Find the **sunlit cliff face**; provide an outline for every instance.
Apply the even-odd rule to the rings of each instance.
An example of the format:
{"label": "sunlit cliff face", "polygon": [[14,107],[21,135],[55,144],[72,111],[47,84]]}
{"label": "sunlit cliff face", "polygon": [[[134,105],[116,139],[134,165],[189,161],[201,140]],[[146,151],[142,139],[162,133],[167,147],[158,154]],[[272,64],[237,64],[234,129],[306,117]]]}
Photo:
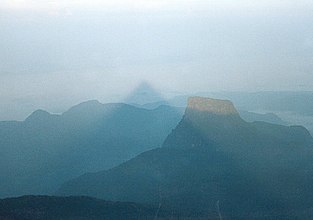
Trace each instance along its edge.
{"label": "sunlit cliff face", "polygon": [[230,101],[226,100],[221,100],[208,98],[196,97],[192,97],[188,99],[188,104],[187,109],[203,112],[206,112],[218,115],[231,115],[235,114],[237,115],[238,113],[234,106]]}

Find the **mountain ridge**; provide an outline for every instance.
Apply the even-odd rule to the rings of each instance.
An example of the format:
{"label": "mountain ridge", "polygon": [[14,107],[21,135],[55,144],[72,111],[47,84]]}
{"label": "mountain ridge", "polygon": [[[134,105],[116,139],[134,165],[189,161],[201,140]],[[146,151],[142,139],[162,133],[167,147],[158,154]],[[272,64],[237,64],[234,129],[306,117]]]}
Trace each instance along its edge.
{"label": "mountain ridge", "polygon": [[0,197],[28,194],[48,194],[54,191],[65,181],[86,172],[96,171],[110,168],[123,162],[146,150],[160,146],[165,137],[177,123],[181,117],[173,107],[159,108],[155,110],[148,110],[121,103],[112,103],[102,104],[97,101],[87,101],[71,108],[61,115],[55,115],[41,110],[33,112],[26,120],[18,122],[0,122],[0,153],[3,157],[0,162]]}
{"label": "mountain ridge", "polygon": [[212,111],[199,111],[187,108],[182,119],[173,131],[168,135],[161,148],[148,151],[110,170],[87,174],[66,183],[58,190],[57,195],[87,195],[107,199],[141,202],[156,204],[160,203],[169,205],[176,210],[198,216],[208,216],[213,219],[218,217],[215,203],[220,202],[222,212],[226,219],[250,219],[258,216],[264,219],[276,213],[277,219],[283,219],[295,217],[293,212],[299,212],[309,207],[303,205],[304,202],[313,207],[312,199],[313,195],[313,176],[313,160],[312,137],[304,127],[290,127],[260,122],[248,123],[241,119],[239,115],[229,114],[212,114]]}

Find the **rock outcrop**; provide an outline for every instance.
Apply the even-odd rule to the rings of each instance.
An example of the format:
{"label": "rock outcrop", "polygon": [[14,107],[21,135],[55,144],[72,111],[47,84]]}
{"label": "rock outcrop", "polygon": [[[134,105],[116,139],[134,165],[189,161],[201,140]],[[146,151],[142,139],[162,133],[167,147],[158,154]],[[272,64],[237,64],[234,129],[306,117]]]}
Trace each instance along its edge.
{"label": "rock outcrop", "polygon": [[221,100],[208,98],[198,97],[191,97],[188,99],[188,103],[186,111],[192,110],[194,111],[207,112],[212,114],[221,115],[238,115],[238,112],[231,101],[227,100]]}

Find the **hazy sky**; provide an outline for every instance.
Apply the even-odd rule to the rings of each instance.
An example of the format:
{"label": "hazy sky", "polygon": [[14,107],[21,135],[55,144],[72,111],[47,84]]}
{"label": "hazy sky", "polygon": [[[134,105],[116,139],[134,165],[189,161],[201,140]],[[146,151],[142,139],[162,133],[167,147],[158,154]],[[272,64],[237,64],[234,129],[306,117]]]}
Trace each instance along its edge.
{"label": "hazy sky", "polygon": [[120,100],[129,93],[142,81],[149,81],[154,87],[167,94],[192,93],[202,91],[238,90],[247,91],[274,90],[313,90],[313,0],[217,0],[213,1],[197,0],[63,0],[48,1],[40,0],[0,0],[0,119],[21,119],[33,109],[40,108],[58,112],[78,102],[89,99],[98,99],[103,102]]}

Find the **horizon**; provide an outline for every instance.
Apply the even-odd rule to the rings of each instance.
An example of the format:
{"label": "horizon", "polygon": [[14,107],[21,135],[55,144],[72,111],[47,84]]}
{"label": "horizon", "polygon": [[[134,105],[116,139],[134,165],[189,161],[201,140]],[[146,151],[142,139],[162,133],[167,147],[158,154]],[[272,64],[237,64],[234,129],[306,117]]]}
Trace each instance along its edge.
{"label": "horizon", "polygon": [[[148,82],[142,82],[128,94],[108,101],[90,98],[91,99],[80,100],[76,100],[76,102],[58,103],[58,101],[48,104],[39,105],[26,106],[20,105],[18,111],[12,111],[9,106],[4,106],[0,111],[1,114],[0,121],[24,121],[36,111],[43,111],[53,115],[61,115],[74,107],[84,103],[95,101],[101,104],[124,104],[131,105],[138,108],[145,108],[145,105],[150,104],[164,103],[159,105],[166,105],[174,107],[186,107],[188,98],[195,97],[225,101],[229,101],[235,104],[233,99],[240,102],[245,99],[244,96],[264,95],[268,94],[277,95],[281,94],[282,95],[301,96],[305,94],[308,95],[313,96],[313,91],[293,91],[289,90],[277,91],[220,91],[198,92],[191,94],[184,93],[168,94],[166,95],[150,85]],[[254,109],[248,111],[261,114],[272,113],[276,111],[270,110]],[[177,104],[172,103],[170,102],[176,99],[181,99]],[[247,109],[239,109],[235,108],[239,110],[247,111]],[[11,114],[5,115],[6,111]],[[248,100],[248,106],[251,104]],[[158,107],[154,107],[153,109]],[[302,122],[298,124],[304,123]]]}
{"label": "horizon", "polygon": [[[215,91],[200,91],[192,93],[174,92],[165,93],[155,87],[146,81],[143,81],[134,88],[128,94],[116,94],[108,99],[88,97],[89,98],[81,98],[69,100],[61,100],[57,99],[53,100],[46,100],[46,102],[39,101],[29,102],[27,103],[24,101],[20,103],[19,101],[15,102],[11,101],[9,105],[5,105],[8,103],[0,103],[1,108],[0,111],[0,121],[24,121],[33,113],[38,110],[42,110],[52,114],[60,115],[79,104],[91,101],[97,101],[102,104],[117,103],[122,103],[137,106],[135,107],[140,107],[141,105],[155,103],[162,101],[166,102],[176,98],[191,97],[201,97],[233,101],[226,95],[238,95],[243,94],[248,95],[272,93],[277,94],[313,94],[313,91],[305,90],[271,90],[249,91],[229,91],[225,90]],[[178,105],[182,108],[182,103]],[[144,93],[141,92],[142,88]]]}
{"label": "horizon", "polygon": [[[15,111],[19,108],[37,109],[42,108],[57,112],[63,111],[68,107],[83,100],[96,99],[102,102],[120,101],[134,90],[141,82],[146,81],[159,90],[167,97],[179,94],[193,94],[202,92],[225,91],[312,91],[313,85],[313,32],[311,26],[313,19],[311,15],[313,4],[310,0],[290,1],[253,1],[241,0],[234,3],[226,0],[220,1],[163,0],[149,1],[140,0],[130,1],[72,1],[4,0],[0,6],[0,109],[6,109],[6,118],[16,118],[8,115],[11,110]],[[51,101],[51,106],[46,103]]]}

